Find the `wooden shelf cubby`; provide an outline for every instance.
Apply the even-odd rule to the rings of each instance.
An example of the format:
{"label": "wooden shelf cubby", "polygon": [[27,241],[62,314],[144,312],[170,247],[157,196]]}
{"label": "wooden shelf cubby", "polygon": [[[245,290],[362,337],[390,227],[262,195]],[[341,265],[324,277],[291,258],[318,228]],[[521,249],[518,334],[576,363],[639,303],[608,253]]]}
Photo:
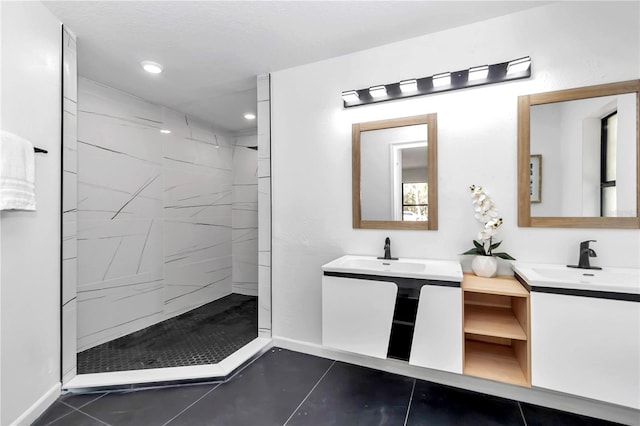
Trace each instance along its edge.
{"label": "wooden shelf cubby", "polygon": [[506,276],[491,278],[485,278],[465,273],[462,285],[463,295],[463,329],[464,343],[463,370],[465,374],[527,387],[531,387],[530,346],[530,313],[529,292],[512,277]]}

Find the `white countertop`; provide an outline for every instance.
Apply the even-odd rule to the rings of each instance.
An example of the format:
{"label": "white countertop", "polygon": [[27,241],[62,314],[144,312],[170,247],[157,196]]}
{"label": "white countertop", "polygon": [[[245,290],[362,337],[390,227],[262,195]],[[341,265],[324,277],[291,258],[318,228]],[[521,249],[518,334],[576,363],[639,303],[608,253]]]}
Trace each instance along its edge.
{"label": "white countertop", "polygon": [[403,258],[396,260],[390,260],[378,259],[374,256],[345,255],[322,266],[322,271],[331,272],[359,274],[434,280],[456,282],[462,282],[463,276],[461,267],[459,261],[446,260]]}
{"label": "white countertop", "polygon": [[537,287],[598,291],[622,293],[640,294],[640,269],[628,268],[608,268],[604,266],[602,270],[570,268],[565,265],[512,262],[512,269],[526,281],[530,286]]}

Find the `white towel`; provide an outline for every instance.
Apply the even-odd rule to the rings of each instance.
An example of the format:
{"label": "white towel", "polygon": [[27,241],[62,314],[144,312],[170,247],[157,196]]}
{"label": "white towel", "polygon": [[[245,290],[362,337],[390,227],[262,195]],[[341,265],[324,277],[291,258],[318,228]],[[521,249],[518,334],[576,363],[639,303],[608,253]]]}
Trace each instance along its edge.
{"label": "white towel", "polygon": [[33,145],[28,141],[12,133],[2,130],[0,137],[0,210],[36,210],[35,189],[35,162]]}

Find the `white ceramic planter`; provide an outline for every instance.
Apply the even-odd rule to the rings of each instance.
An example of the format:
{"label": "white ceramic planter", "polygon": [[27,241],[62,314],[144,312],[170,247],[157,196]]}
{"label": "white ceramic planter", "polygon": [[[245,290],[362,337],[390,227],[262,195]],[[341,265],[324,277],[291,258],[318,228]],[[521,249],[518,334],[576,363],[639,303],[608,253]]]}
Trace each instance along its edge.
{"label": "white ceramic planter", "polygon": [[497,275],[497,269],[498,265],[497,258],[492,256],[483,256],[479,255],[475,256],[472,262],[472,269],[474,273],[478,276],[483,277],[493,277]]}

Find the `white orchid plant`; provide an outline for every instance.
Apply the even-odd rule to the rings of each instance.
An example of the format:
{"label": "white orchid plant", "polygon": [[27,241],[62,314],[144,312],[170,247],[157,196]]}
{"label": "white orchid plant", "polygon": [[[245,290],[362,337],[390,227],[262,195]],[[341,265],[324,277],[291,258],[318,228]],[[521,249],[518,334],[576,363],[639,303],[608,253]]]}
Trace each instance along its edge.
{"label": "white orchid plant", "polygon": [[473,240],[474,248],[463,253],[463,255],[472,255],[493,256],[508,260],[516,260],[505,252],[494,252],[500,245],[502,241],[494,243],[493,241],[497,236],[498,228],[502,225],[503,221],[498,212],[493,201],[487,192],[479,185],[470,186],[472,201],[475,212],[475,217],[479,222],[483,223],[483,227],[477,236],[477,240]]}

